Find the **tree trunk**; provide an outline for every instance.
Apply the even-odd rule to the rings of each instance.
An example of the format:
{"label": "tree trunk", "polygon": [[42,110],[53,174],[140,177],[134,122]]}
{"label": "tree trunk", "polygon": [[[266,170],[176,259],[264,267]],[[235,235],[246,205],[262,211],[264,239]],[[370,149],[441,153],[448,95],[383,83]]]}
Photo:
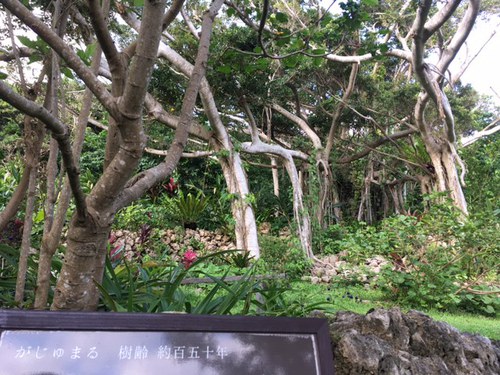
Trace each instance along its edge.
{"label": "tree trunk", "polygon": [[358,216],[357,220],[366,222],[368,224],[373,224],[373,213],[371,193],[371,185],[374,179],[373,161],[369,159],[367,170],[367,174],[364,179],[364,186],[362,192],[361,200],[358,212]]}
{"label": "tree trunk", "polygon": [[235,195],[236,198],[232,201],[231,205],[233,217],[235,221],[235,227],[236,245],[238,249],[243,249],[247,251],[254,257],[258,259],[260,256],[257,231],[257,227],[253,210],[251,204],[248,200],[249,192],[248,181],[238,153],[232,151],[229,157],[219,157],[219,161],[221,165],[228,189],[230,193]]}
{"label": "tree trunk", "polygon": [[[86,200],[87,212],[85,217],[73,217],[68,235],[68,245],[62,271],[57,283],[52,309],[61,310],[96,310],[99,296],[95,283],[102,281],[109,232],[116,212],[141,196],[148,189],[170,173],[177,164],[187,140],[189,126],[193,118],[194,109],[201,81],[204,76],[207,63],[213,22],[223,2],[222,0],[215,0],[204,14],[202,30],[195,64],[183,100],[180,118],[174,139],[164,162],[131,178],[141,159],[146,140],[142,120],[143,107],[147,92],[147,87],[159,45],[162,26],[169,24],[164,16],[165,2],[145,2],[143,17],[137,44],[134,48],[134,54],[129,66],[124,89],[116,108],[110,111],[116,121],[121,137],[121,145]],[[166,14],[173,19],[180,8]],[[112,55],[116,50],[107,49],[107,53]]]}
{"label": "tree trunk", "polygon": [[276,197],[280,197],[280,189],[279,178],[278,165],[276,159],[276,157],[271,157],[272,174],[273,182],[273,192]]}
{"label": "tree trunk", "polygon": [[[41,246],[37,277],[37,283],[34,307],[36,309],[47,309],[52,260],[59,244],[67,213],[71,196],[71,190],[69,185],[69,181],[65,179],[64,186],[61,192],[54,221],[54,223],[48,231],[44,230]],[[84,93],[82,101],[82,107],[78,117],[73,146],[73,153],[75,160],[79,160],[84,141],[86,127],[91,109],[93,95],[87,87]],[[101,48],[97,46],[92,62],[92,70],[97,73],[101,59]]]}
{"label": "tree trunk", "polygon": [[27,198],[21,246],[17,274],[15,296],[15,301],[18,306],[21,306],[24,299],[24,295],[26,280],[28,258],[31,245],[31,235],[36,197],[36,191],[37,169],[33,167],[30,174]]}
{"label": "tree trunk", "polygon": [[460,181],[456,165],[455,154],[452,144],[446,142],[442,143],[425,141],[427,151],[431,159],[434,169],[435,191],[440,192],[447,192],[455,206],[459,208],[464,214],[468,214],[467,205]]}
{"label": "tree trunk", "polygon": [[0,233],[2,232],[11,219],[12,220],[19,210],[22,203],[25,197],[29,184],[30,176],[33,168],[26,165],[19,183],[4,210],[0,214]]}
{"label": "tree trunk", "polygon": [[333,224],[342,220],[342,211],[340,205],[340,199],[336,182],[333,176],[333,171],[327,157],[321,157],[317,162],[317,170],[319,186],[319,200],[316,214],[316,218],[320,227],[324,229]]}
{"label": "tree trunk", "polygon": [[289,176],[293,190],[293,203],[294,215],[296,222],[298,235],[303,249],[306,255],[310,259],[314,259],[314,255],[312,249],[312,238],[311,223],[308,211],[303,202],[303,193],[298,172],[292,157],[288,156],[289,157],[284,159],[284,164]]}
{"label": "tree trunk", "polygon": [[87,219],[84,223],[79,223],[77,219],[73,217],[68,234],[67,243],[67,249],[64,260],[64,264],[56,286],[53,303],[51,307],[54,310],[86,310],[91,311],[96,310],[99,298],[99,294],[96,286],[94,282],[96,278],[96,263],[106,252],[110,227],[110,223],[102,225],[90,213]]}

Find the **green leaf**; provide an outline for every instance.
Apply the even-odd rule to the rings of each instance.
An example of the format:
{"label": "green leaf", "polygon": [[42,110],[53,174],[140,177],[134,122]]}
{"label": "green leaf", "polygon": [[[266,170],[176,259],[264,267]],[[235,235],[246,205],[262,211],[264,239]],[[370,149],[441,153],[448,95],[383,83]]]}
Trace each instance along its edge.
{"label": "green leaf", "polygon": [[80,58],[88,67],[89,63],[88,65],[88,59],[86,55],[85,51],[81,50],[77,50],[77,54]]}
{"label": "green leaf", "polygon": [[43,59],[43,57],[39,54],[38,53],[31,55],[29,58],[29,64],[31,64],[35,62],[42,61]]}
{"label": "green leaf", "polygon": [[0,79],[2,79],[2,80],[7,78],[8,76],[8,74],[3,72],[4,71],[0,71]]}
{"label": "green leaf", "polygon": [[380,43],[379,48],[380,53],[386,53],[389,49],[388,45],[386,44],[381,44]]}
{"label": "green leaf", "polygon": [[283,37],[277,40],[276,42],[277,46],[283,47],[283,46],[287,45],[290,41],[291,40],[289,36],[285,37]]}
{"label": "green leaf", "polygon": [[263,52],[262,48],[258,46],[254,48],[253,52],[258,53],[259,53],[259,54]]}
{"label": "green leaf", "polygon": [[316,55],[324,55],[326,52],[326,50],[322,49],[315,49],[311,51],[311,54]]}
{"label": "green leaf", "polygon": [[33,219],[35,223],[39,223],[43,221],[45,217],[44,211],[43,210],[39,210],[37,214],[34,219]]}
{"label": "green leaf", "polygon": [[61,71],[67,78],[74,79],[74,77],[72,71],[67,67],[63,67],[62,66]]}
{"label": "green leaf", "polygon": [[294,40],[291,45],[292,48],[300,49],[304,48],[305,44],[303,40],[300,38],[298,38]]}
{"label": "green leaf", "polygon": [[233,8],[228,8],[226,11],[227,16],[231,17],[232,16],[236,14],[236,10]]}
{"label": "green leaf", "polygon": [[288,22],[288,17],[285,13],[277,12],[275,15],[276,20],[279,22],[284,23]]}
{"label": "green leaf", "polygon": [[233,71],[232,70],[231,66],[227,65],[224,65],[217,67],[216,70],[217,71],[224,74],[229,74]]}
{"label": "green leaf", "polygon": [[368,6],[377,6],[378,4],[378,0],[362,0],[362,3]]}
{"label": "green leaf", "polygon": [[297,65],[299,60],[297,57],[298,56],[291,56],[284,59],[283,60],[284,65],[289,68],[293,68]]}
{"label": "green leaf", "polygon": [[144,5],[144,0],[133,0],[133,3],[135,7],[143,7]]}
{"label": "green leaf", "polygon": [[483,310],[489,314],[493,314],[495,313],[495,309],[490,305],[489,305]]}
{"label": "green leaf", "polygon": [[25,36],[18,36],[18,40],[24,45],[29,48],[36,49],[37,47],[37,42]]}

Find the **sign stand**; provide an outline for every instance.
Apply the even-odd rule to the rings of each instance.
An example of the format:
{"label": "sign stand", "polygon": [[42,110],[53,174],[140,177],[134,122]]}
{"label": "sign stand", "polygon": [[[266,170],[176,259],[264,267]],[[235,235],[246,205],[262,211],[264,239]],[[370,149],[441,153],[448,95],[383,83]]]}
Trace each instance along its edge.
{"label": "sign stand", "polygon": [[180,314],[143,314],[121,313],[0,310],[0,375],[134,375],[138,374],[201,375],[330,375],[334,374],[333,359],[327,321],[323,319],[307,318],[232,316],[207,316]]}

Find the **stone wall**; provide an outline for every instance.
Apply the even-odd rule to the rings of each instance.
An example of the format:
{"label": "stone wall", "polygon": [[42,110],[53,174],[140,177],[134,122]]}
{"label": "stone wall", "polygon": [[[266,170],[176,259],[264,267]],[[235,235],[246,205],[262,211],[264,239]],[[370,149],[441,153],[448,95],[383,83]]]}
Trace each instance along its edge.
{"label": "stone wall", "polygon": [[422,313],[413,310],[404,315],[399,309],[377,309],[365,315],[361,315],[349,312],[339,312],[330,322],[330,330],[335,357],[336,375],[350,374],[355,375],[373,374],[410,375],[420,374],[425,375],[443,374],[458,375],[500,375],[500,342],[490,340],[484,337],[460,332],[446,323],[437,321]]}
{"label": "stone wall", "polygon": [[[218,230],[214,231],[210,231],[202,229],[186,229],[182,230],[170,229],[159,231],[162,243],[166,246],[165,249],[175,260],[179,260],[183,252],[188,249],[197,250],[202,250],[206,253],[225,250],[235,250],[236,246],[229,236]],[[135,232],[124,230],[114,230],[110,237],[110,243],[115,247],[119,247],[123,246],[123,256],[128,260],[141,257],[144,255],[148,255],[154,258],[156,254],[149,244],[149,237],[141,238],[140,232]]]}

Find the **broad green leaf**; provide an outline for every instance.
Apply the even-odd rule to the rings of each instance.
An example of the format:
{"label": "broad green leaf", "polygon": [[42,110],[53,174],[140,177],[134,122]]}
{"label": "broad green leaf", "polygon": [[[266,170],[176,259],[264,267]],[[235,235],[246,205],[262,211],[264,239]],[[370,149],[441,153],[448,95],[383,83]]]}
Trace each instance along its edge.
{"label": "broad green leaf", "polygon": [[285,13],[277,12],[275,15],[276,20],[279,22],[284,23],[288,22],[288,18],[286,14]]}
{"label": "broad green leaf", "polygon": [[29,48],[35,49],[37,48],[37,44],[36,40],[32,40],[29,38],[25,36],[18,36],[18,40],[24,45]]}
{"label": "broad green leaf", "polygon": [[368,6],[377,6],[378,4],[378,0],[362,0],[362,3]]}
{"label": "broad green leaf", "polygon": [[7,78],[8,76],[8,74],[7,74],[2,71],[0,71],[0,79],[2,79],[2,80]]}
{"label": "broad green leaf", "polygon": [[67,67],[63,67],[62,66],[61,71],[67,78],[74,79],[74,77],[72,71]]}
{"label": "broad green leaf", "polygon": [[39,54],[38,53],[31,55],[29,58],[29,64],[31,64],[35,62],[42,61],[43,59],[43,57]]}
{"label": "broad green leaf", "polygon": [[90,59],[92,57],[96,49],[96,43],[91,43],[93,44],[89,44],[86,48],[86,51],[87,57],[88,55]]}
{"label": "broad green leaf", "polygon": [[45,217],[44,211],[42,210],[40,210],[35,217],[34,220],[35,223],[39,223],[43,221]]}
{"label": "broad green leaf", "polygon": [[303,40],[300,38],[296,38],[292,43],[292,48],[300,49],[304,48],[305,44]]}
{"label": "broad green leaf", "polygon": [[89,65],[87,56],[86,55],[85,51],[81,50],[77,50],[77,54],[83,62],[87,65]]}
{"label": "broad green leaf", "polygon": [[388,45],[386,44],[381,44],[380,43],[379,48],[380,53],[386,53],[389,49]]}
{"label": "broad green leaf", "polygon": [[283,47],[283,46],[287,45],[290,41],[290,37],[283,37],[279,39],[276,42],[277,46]]}
{"label": "broad green leaf", "polygon": [[297,56],[291,56],[284,59],[283,60],[285,66],[289,68],[291,68],[295,67],[298,63],[299,60]]}
{"label": "broad green leaf", "polygon": [[493,314],[495,313],[495,309],[490,305],[487,305],[485,309],[484,310],[489,314]]}

